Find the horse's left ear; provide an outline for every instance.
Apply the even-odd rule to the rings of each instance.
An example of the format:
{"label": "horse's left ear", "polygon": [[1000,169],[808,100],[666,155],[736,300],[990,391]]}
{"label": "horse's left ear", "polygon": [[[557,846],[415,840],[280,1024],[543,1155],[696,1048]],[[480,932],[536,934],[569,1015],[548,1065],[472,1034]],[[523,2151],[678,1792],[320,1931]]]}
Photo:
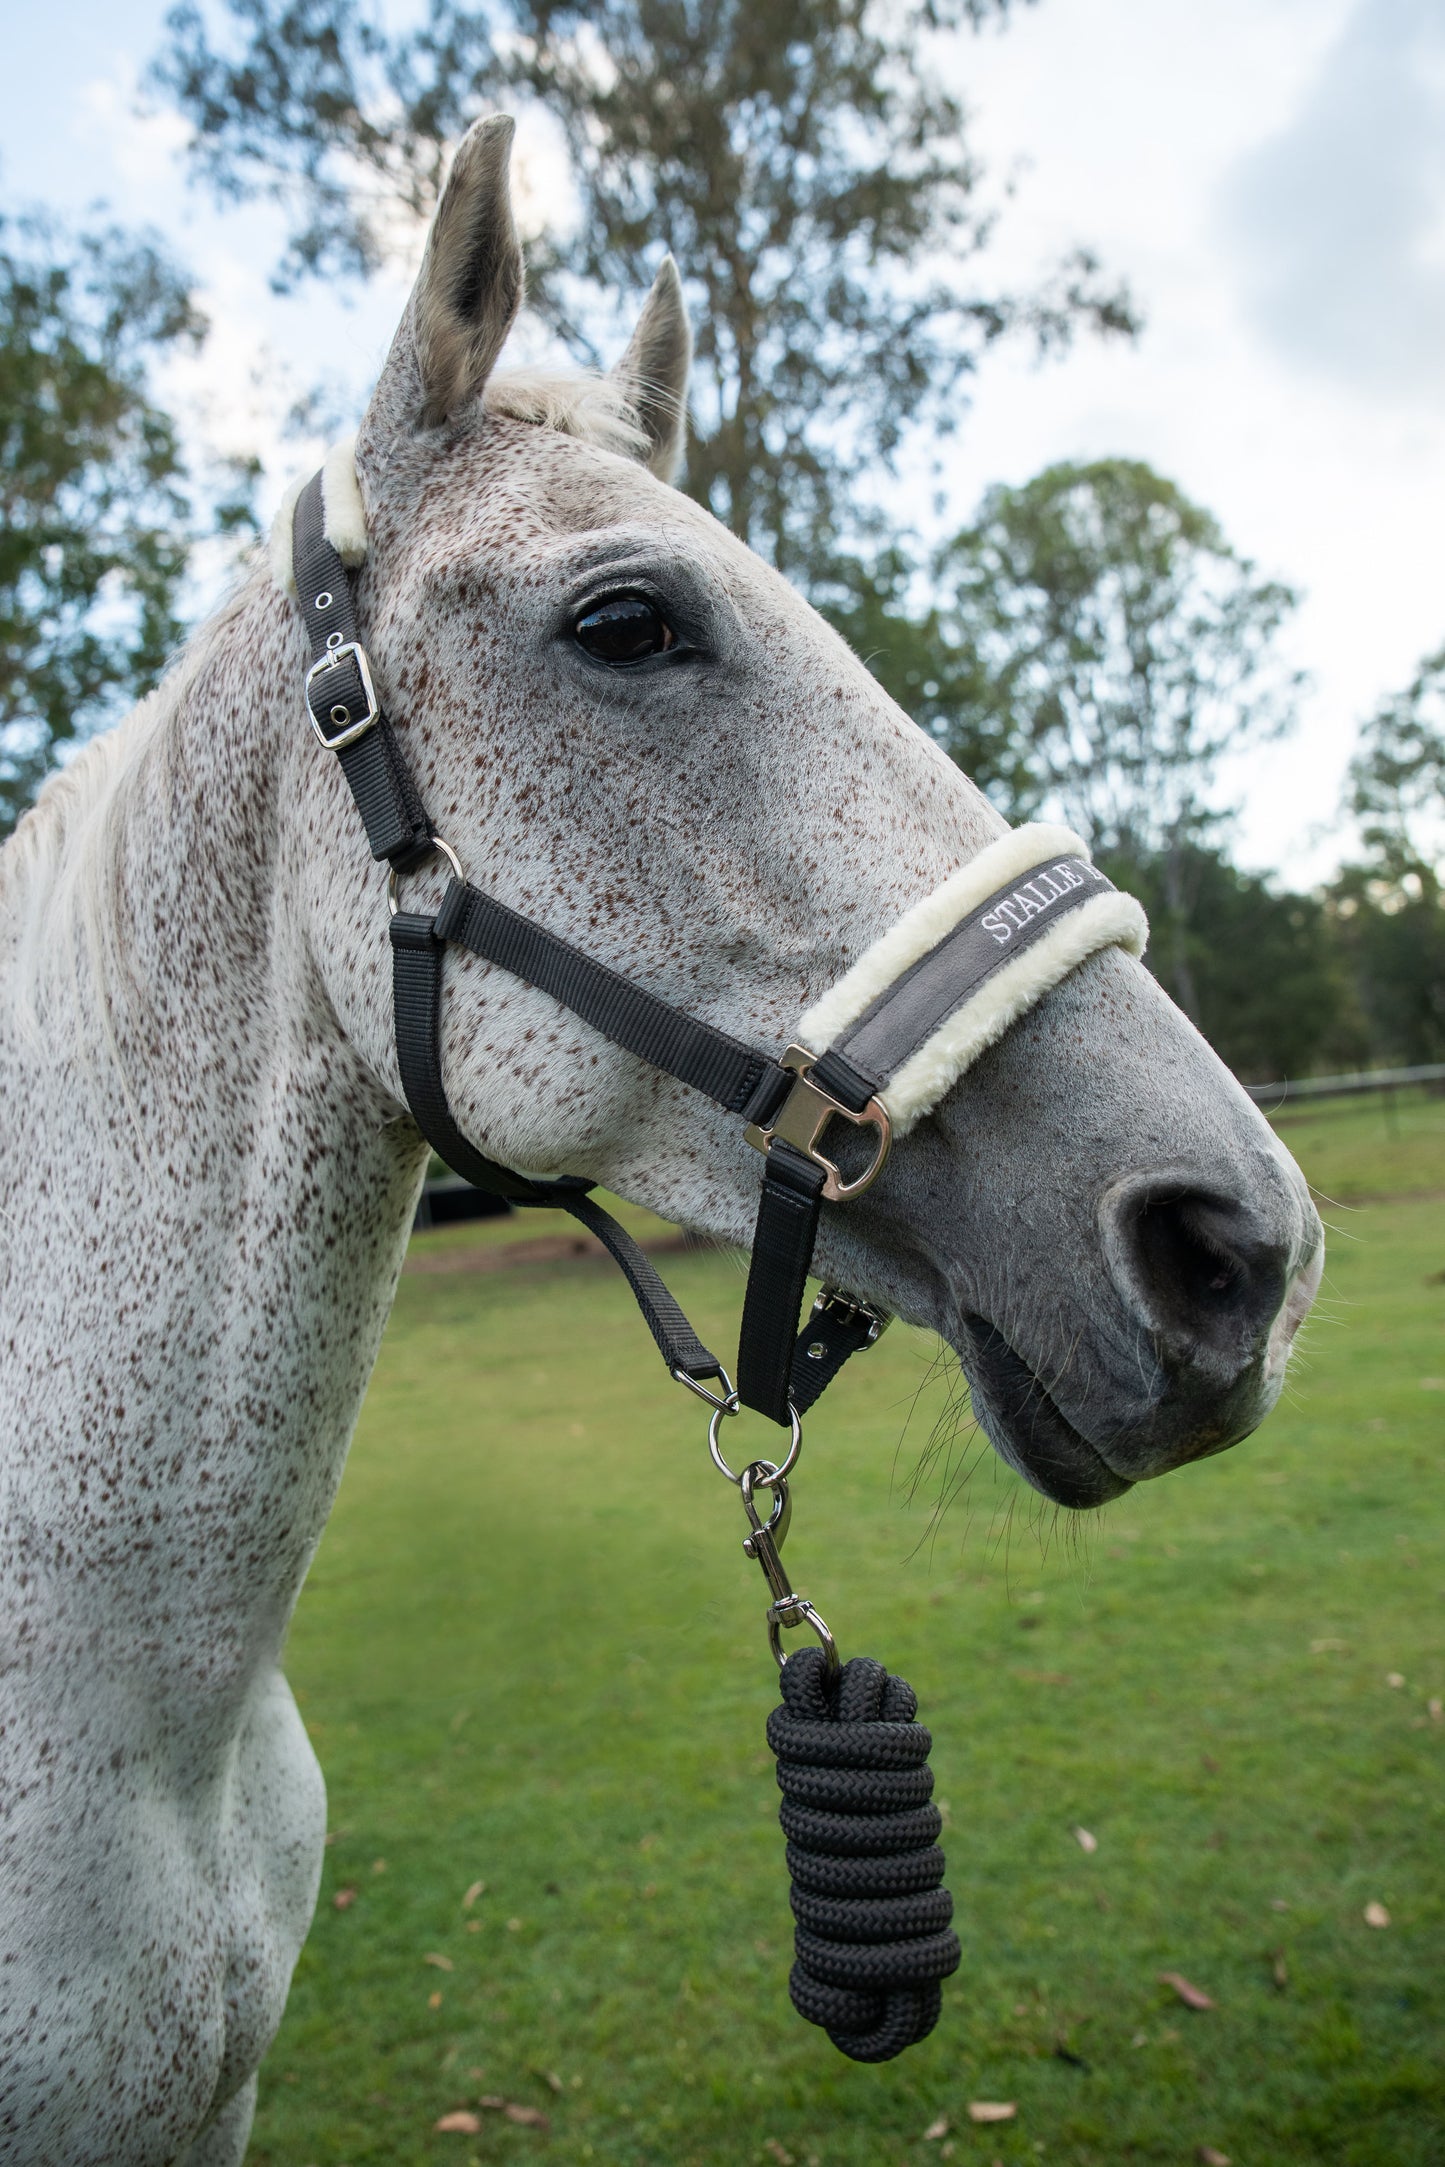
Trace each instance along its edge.
{"label": "horse's left ear", "polygon": [[652,471],[668,482],[675,478],[685,445],[687,389],[692,357],[692,338],[680,276],[670,254],[663,261],[626,350],[609,374],[626,393],[647,440],[646,462]]}
{"label": "horse's left ear", "polygon": [[384,453],[389,443],[412,431],[439,426],[469,406],[480,394],[520,308],[524,289],[523,259],[510,204],[509,166],[514,124],[510,116],[494,116],[473,125],[460,144],[430,230],[417,280],[361,428],[361,452]]}

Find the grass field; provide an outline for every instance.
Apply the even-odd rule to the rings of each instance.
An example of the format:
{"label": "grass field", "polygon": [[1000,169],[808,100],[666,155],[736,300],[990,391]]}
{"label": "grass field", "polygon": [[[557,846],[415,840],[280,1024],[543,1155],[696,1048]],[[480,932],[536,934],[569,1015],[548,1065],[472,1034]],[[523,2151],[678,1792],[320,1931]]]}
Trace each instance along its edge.
{"label": "grass field", "polygon": [[[907,2162],[1195,2162],[1209,2146],[1239,2166],[1436,2167],[1445,2159],[1445,1100],[1331,1104],[1281,1125],[1333,1209],[1327,1285],[1284,1404],[1257,1439],[1080,1521],[1055,1515],[961,1436],[964,1483],[918,1465],[947,1392],[926,1339],[898,1328],[847,1373],[809,1428],[787,1560],[852,1652],[876,1653],[913,1680],[930,1725],[964,1960],[932,2040],[886,2069],[853,2067],[789,2008],[786,1876],[763,1720],[776,1695],[737,1499],[707,1463],[702,1409],[664,1381],[620,1279],[592,1262],[405,1277],[337,1508],[297,1616],[287,1665],[328,1777],[332,1834],[320,1909],[263,2082],[251,2161],[285,2167],[525,2160],[890,2167]],[[735,1259],[693,1253],[669,1259],[670,1278],[715,1345],[730,1345],[741,1281]],[[539,1233],[534,1219],[419,1238],[424,1257]],[[1159,1981],[1181,1971],[1217,2004],[1195,2013]],[[1014,2120],[975,2127],[973,2101],[1015,2102]],[[550,2130],[479,2104],[483,2095],[547,2116]],[[458,2109],[479,2117],[480,2134],[435,2132]]]}

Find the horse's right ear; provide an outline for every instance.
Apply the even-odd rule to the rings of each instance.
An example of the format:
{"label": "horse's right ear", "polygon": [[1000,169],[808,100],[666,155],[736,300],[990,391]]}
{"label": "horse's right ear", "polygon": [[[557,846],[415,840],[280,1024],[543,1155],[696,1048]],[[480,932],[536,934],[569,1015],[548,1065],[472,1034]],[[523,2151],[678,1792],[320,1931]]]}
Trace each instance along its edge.
{"label": "horse's right ear", "polygon": [[418,277],[362,425],[361,450],[384,457],[387,444],[402,435],[439,426],[459,414],[479,396],[521,306],[524,284],[522,253],[511,210],[508,171],[515,122],[507,115],[476,122],[461,142],[432,224]]}

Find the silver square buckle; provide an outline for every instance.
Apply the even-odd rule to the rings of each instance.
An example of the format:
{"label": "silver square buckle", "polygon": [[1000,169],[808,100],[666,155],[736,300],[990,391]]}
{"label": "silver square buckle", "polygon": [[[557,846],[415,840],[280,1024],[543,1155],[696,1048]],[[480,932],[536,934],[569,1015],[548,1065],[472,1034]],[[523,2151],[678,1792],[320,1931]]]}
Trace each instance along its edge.
{"label": "silver square buckle", "polygon": [[[319,742],[326,750],[339,751],[357,740],[377,723],[381,712],[377,699],[366,653],[357,641],[347,641],[330,650],[309,667],[305,676],[306,709],[313,730]],[[353,657],[367,703],[367,712],[363,717],[338,725],[334,735],[328,735],[313,709],[310,697],[312,684],[339,665],[345,657]],[[338,714],[346,715],[350,712],[338,703],[331,709],[331,718],[334,724]]]}
{"label": "silver square buckle", "polygon": [[[769,1125],[750,1124],[745,1130],[745,1141],[766,1156],[774,1139],[780,1137],[824,1170],[823,1198],[833,1202],[847,1201],[867,1190],[886,1164],[891,1142],[891,1125],[885,1108],[876,1097],[858,1114],[831,1097],[810,1079],[816,1056],[795,1044],[783,1054],[780,1065],[795,1074],[796,1082]],[[845,1181],[836,1165],[817,1148],[824,1130],[834,1118],[840,1118],[857,1127],[873,1128],[877,1137],[875,1156],[867,1170],[852,1182]]]}

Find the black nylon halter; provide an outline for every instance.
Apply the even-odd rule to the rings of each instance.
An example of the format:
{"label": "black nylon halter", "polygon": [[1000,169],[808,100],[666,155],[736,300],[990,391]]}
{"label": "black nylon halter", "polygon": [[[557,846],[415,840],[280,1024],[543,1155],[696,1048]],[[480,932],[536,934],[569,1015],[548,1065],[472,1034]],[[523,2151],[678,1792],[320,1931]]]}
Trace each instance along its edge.
{"label": "black nylon halter", "polygon": [[[740,1331],[736,1400],[786,1427],[811,1406],[850,1356],[874,1341],[888,1319],[868,1305],[825,1289],[800,1334],[798,1323],[824,1198],[855,1194],[884,1163],[889,1127],[877,1095],[952,1009],[1063,915],[1111,884],[1092,868],[1013,934],[1005,955],[979,923],[1019,882],[984,901],[882,994],[819,1058],[793,1047],[780,1061],[673,1007],[471,885],[432,825],[375,688],[357,628],[349,574],[325,532],[321,474],[300,493],[293,520],[293,575],[314,658],[306,676],[306,704],[316,736],[337,757],[360,812],[374,858],[388,863],[395,880],[440,851],[454,872],[434,914],[394,909],[391,922],[396,1045],[403,1088],[416,1126],[443,1161],[475,1186],[525,1206],[563,1207],[598,1237],[620,1265],[671,1374],[719,1405],[727,1398],[727,1377],[636,1242],[591,1196],[585,1178],[535,1181],[482,1155],[459,1130],[447,1100],[440,1057],[444,950],[453,942],[545,992],[618,1046],[707,1096],[747,1125],[748,1140],[765,1153],[765,1168]],[[880,1149],[870,1174],[849,1188],[817,1148],[822,1129],[837,1116],[878,1129]]]}

